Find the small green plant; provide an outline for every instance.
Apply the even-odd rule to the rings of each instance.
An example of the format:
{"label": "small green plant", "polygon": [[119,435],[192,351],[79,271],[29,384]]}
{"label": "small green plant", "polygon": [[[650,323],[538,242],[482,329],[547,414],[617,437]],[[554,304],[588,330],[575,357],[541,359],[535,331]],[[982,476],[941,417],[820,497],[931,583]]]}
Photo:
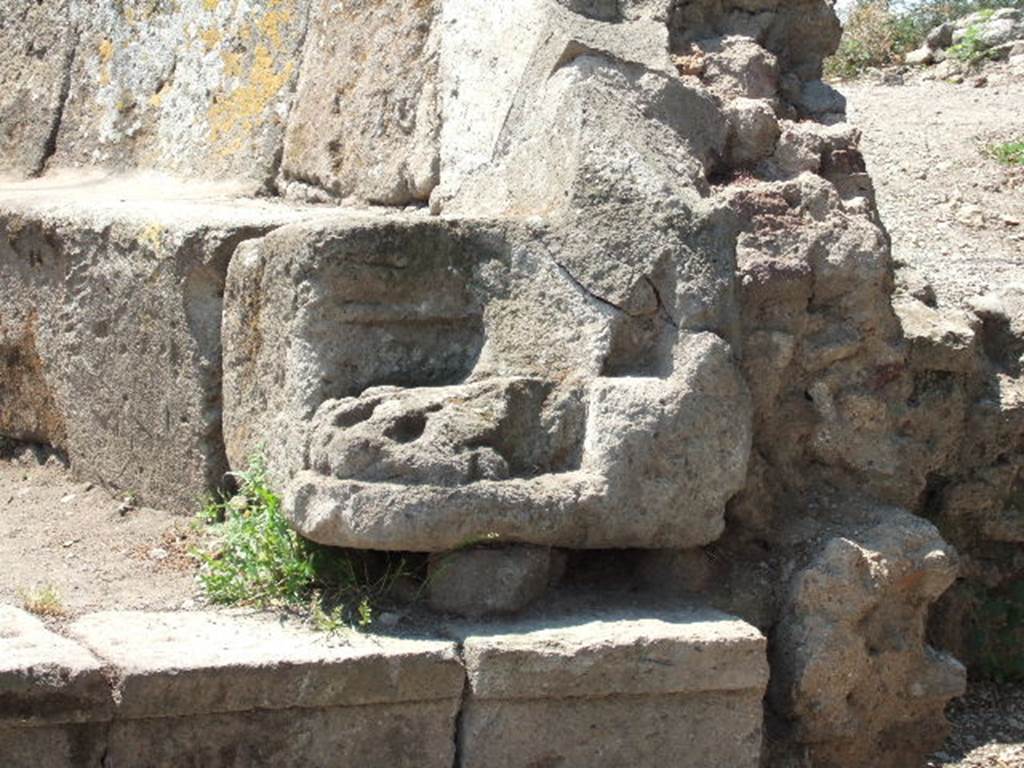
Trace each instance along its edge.
{"label": "small green plant", "polygon": [[990,146],[988,149],[989,153],[999,162],[1006,165],[1015,166],[1024,166],[1024,139],[1007,142]]}
{"label": "small green plant", "polygon": [[[1024,8],[1024,0],[914,0],[910,3],[899,0],[856,0],[844,20],[842,37],[836,54],[825,61],[825,72],[829,77],[846,78],[854,77],[873,67],[883,67],[900,63],[906,53],[921,46],[930,30],[944,22],[961,18],[978,11],[977,19],[982,23],[991,17],[996,7]],[[972,63],[986,57],[988,53],[981,50],[978,37],[980,30],[976,28],[971,38],[961,42],[962,47],[952,52],[953,56]]]}
{"label": "small green plant", "polygon": [[265,460],[258,454],[251,457],[247,471],[233,474],[238,483],[238,492],[229,498],[209,501],[197,516],[197,524],[205,526],[209,534],[205,545],[192,552],[200,560],[199,580],[212,603],[298,609],[306,613],[315,627],[325,631],[336,631],[345,626],[368,627],[373,621],[372,601],[388,593],[397,579],[408,574],[404,560],[393,562],[388,558],[383,568],[373,569],[367,558],[349,554],[342,550],[322,546],[302,538],[289,524],[282,511],[280,497],[270,488]]}
{"label": "small green plant", "polygon": [[67,615],[67,611],[56,588],[51,585],[45,585],[35,589],[21,592],[21,596],[23,608],[32,613],[40,616],[52,618],[59,618]]}
{"label": "small green plant", "polygon": [[962,40],[948,49],[948,55],[964,63],[973,64],[984,59],[990,54],[980,41],[981,27],[977,24],[972,24],[965,31]]}

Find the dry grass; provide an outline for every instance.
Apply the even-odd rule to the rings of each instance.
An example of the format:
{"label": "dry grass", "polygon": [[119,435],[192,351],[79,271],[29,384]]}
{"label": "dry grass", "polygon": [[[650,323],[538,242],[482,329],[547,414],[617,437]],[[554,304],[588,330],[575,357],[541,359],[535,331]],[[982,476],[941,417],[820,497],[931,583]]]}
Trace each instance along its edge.
{"label": "dry grass", "polygon": [[22,607],[26,610],[38,616],[49,618],[61,618],[67,616],[67,611],[57,590],[51,585],[44,585],[21,593]]}

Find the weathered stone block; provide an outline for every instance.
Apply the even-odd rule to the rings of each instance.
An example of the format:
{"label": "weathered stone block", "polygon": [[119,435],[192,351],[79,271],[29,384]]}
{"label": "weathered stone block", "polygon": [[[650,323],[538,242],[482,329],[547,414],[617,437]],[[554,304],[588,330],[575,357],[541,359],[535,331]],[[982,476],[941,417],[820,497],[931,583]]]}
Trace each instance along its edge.
{"label": "weathered stone block", "polygon": [[191,510],[204,494],[220,484],[227,468],[220,434],[221,304],[227,264],[238,243],[302,215],[280,204],[239,199],[221,188],[188,185],[153,179],[113,182],[68,177],[0,186],[0,347],[5,353],[0,360],[0,433],[56,445],[68,452],[74,470],[81,476],[139,495],[142,499],[169,509]]}
{"label": "weathered stone block", "polygon": [[74,36],[68,15],[69,0],[40,0],[36,2],[21,0],[1,0],[0,5],[0,135],[0,174],[23,176],[40,172],[53,144],[68,86],[68,77],[74,46]]}
{"label": "weathered stone block", "polygon": [[71,633],[117,669],[117,719],[110,729],[107,758],[111,767],[151,768],[191,764],[215,768],[294,765],[328,766],[341,765],[451,766],[454,755],[454,726],[464,684],[464,672],[452,642],[363,636],[355,633],[337,637],[282,624],[266,616],[195,613],[146,613],[112,612],[89,615],[71,625]]}
{"label": "weathered stone block", "polygon": [[470,687],[460,726],[460,752],[465,767],[486,766],[551,765],[580,766],[669,765],[693,768],[723,765],[751,768],[759,763],[761,736],[761,700],[768,677],[764,636],[744,622],[710,610],[645,612],[638,609],[619,612],[612,610],[497,625],[482,632],[465,629],[464,655]]}
{"label": "weathered stone block", "polygon": [[98,764],[105,750],[107,728],[113,715],[114,703],[102,662],[84,647],[47,629],[39,619],[11,606],[0,605],[0,763],[6,768],[75,768]]}
{"label": "weathered stone block", "polygon": [[322,543],[376,549],[445,551],[482,537],[546,546],[696,546],[718,538],[725,502],[740,487],[750,446],[749,397],[725,342],[711,333],[688,333],[658,313],[657,291],[640,278],[652,315],[629,329],[630,316],[589,295],[562,265],[556,238],[540,226],[407,217],[360,217],[284,229],[241,248],[230,269],[225,312],[225,433],[229,456],[236,466],[262,441],[285,492],[285,508],[301,533]]}
{"label": "weathered stone block", "polygon": [[[637,176],[646,176],[664,157],[685,184],[695,163],[693,156],[704,152],[702,136],[689,143],[690,157],[683,160],[668,140],[650,141],[652,130],[681,127],[674,110],[687,110],[686,127],[697,135],[710,128],[704,116],[709,107],[695,92],[677,88],[670,95],[658,90],[678,86],[669,52],[669,31],[665,22],[642,17],[610,24],[549,0],[522,0],[483,7],[472,0],[452,0],[443,4],[440,76],[443,84],[441,142],[441,181],[431,205],[451,211],[549,215],[584,198],[595,204],[600,196],[582,186],[605,184],[604,173],[617,173],[624,187],[614,198],[614,205],[628,200]],[[644,114],[660,114],[658,121],[630,121],[635,133],[622,131],[618,100],[634,116],[639,101]],[[656,151],[640,160],[632,149],[640,143]],[[589,112],[584,104],[603,103],[601,111]],[[605,145],[606,131],[615,131],[615,141]]]}
{"label": "weathered stone block", "polygon": [[977,365],[977,351],[976,337],[980,323],[968,313],[962,310],[948,310],[941,312],[913,298],[894,302],[894,308],[899,318],[903,333],[910,347],[909,354],[910,364],[919,370],[969,373]]}
{"label": "weathered stone block", "polygon": [[71,634],[118,670],[118,719],[162,718],[260,710],[356,708],[417,702],[443,703],[447,705],[431,712],[445,715],[434,723],[443,730],[450,727],[465,676],[452,642],[369,637],[353,633],[337,637],[285,625],[265,616],[228,615],[211,613],[157,613],[109,612],[89,615],[71,625]]}
{"label": "weathered stone block", "polygon": [[466,676],[452,642],[359,635],[327,635],[280,623],[267,615],[109,612],[89,615],[75,622],[68,630],[82,645],[47,631],[37,619],[0,605],[0,754],[4,768],[80,768],[101,763],[112,768],[160,768],[187,764],[215,768],[294,765],[329,766],[341,765],[452,766],[455,748],[455,721]]}
{"label": "weathered stone block", "polygon": [[493,701],[470,700],[464,709],[461,745],[464,768],[514,768],[524,765],[556,765],[568,768],[617,768],[621,766],[677,766],[681,768],[757,768],[761,742],[761,696],[755,692],[676,694],[654,697],[616,696],[585,700]]}
{"label": "weathered stone block", "polygon": [[11,727],[0,724],[0,754],[4,768],[81,768],[85,766],[100,766],[107,749],[108,722],[98,723],[81,723],[34,727]]}
{"label": "weathered stone block", "polygon": [[[110,719],[113,704],[101,661],[79,644],[48,630],[41,621],[21,610],[0,604],[0,729],[102,721]],[[3,750],[4,736],[0,734],[0,754],[7,756]]]}
{"label": "weathered stone block", "polygon": [[303,0],[259,0],[242,4],[223,0],[98,0],[69,0],[78,38],[68,97],[56,142],[55,166],[100,166],[118,169],[151,168],[192,176],[245,178],[259,187],[273,181],[305,34],[308,3]]}
{"label": "weathered stone block", "polygon": [[170,719],[117,721],[111,728],[104,766],[111,768],[176,768],[185,764],[207,768],[280,768],[284,766],[307,766],[311,768],[333,768],[337,766],[383,766],[398,768],[451,768],[454,760],[454,715],[458,700],[454,700],[325,709],[299,709],[234,713],[216,713]]}
{"label": "weathered stone block", "polygon": [[556,555],[549,548],[509,546],[505,547],[475,547],[458,550],[432,558],[427,577],[428,599],[432,608],[465,616],[476,616],[498,613],[513,613],[527,606],[545,592],[553,576],[557,575]]}
{"label": "weathered stone block", "polygon": [[941,743],[946,727],[943,711],[948,700],[963,693],[967,679],[963,666],[950,656],[933,650],[924,641],[927,607],[953,583],[957,570],[957,556],[929,522],[897,509],[866,510],[861,530],[827,540],[806,568],[796,574],[790,586],[789,600],[774,639],[772,703],[791,720],[793,739],[813,758],[814,764],[834,768],[852,768],[856,766],[905,766]]}
{"label": "weathered stone block", "polygon": [[335,197],[393,205],[427,200],[438,180],[440,115],[436,23],[441,1],[367,0],[339,3],[332,0],[316,0],[298,87],[287,130],[282,165],[283,178],[321,187]]}

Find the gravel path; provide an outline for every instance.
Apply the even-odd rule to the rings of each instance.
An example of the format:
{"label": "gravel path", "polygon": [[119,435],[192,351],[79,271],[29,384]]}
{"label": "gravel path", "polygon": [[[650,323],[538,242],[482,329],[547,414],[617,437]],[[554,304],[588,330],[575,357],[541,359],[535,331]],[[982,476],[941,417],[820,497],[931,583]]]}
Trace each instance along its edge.
{"label": "gravel path", "polygon": [[972,685],[967,695],[949,706],[949,716],[953,726],[953,731],[942,751],[938,753],[926,764],[926,768],[1019,768],[1024,767],[1024,686],[1017,686],[976,683]]}
{"label": "gravel path", "polygon": [[[940,304],[955,306],[1008,282],[1024,282],[1024,169],[1003,167],[984,151],[993,143],[1024,139],[1024,79],[1008,79],[982,87],[924,80],[891,87],[869,82],[849,83],[839,86],[849,99],[849,119],[863,131],[862,148],[875,185],[881,216],[891,235],[896,265],[906,265],[921,273],[934,287]],[[965,697],[949,705],[952,732],[942,750],[926,763],[926,768],[1024,768],[1024,685],[973,684]]]}
{"label": "gravel path", "polygon": [[956,305],[1009,281],[1024,281],[1024,169],[1003,167],[984,151],[990,144],[1024,139],[1024,78],[1007,78],[984,87],[925,80],[892,87],[868,82],[848,83],[838,86],[848,96],[850,120],[863,131],[862,148],[876,187],[881,215],[893,239],[893,253],[898,263],[910,265],[921,271],[935,288],[940,304]]}

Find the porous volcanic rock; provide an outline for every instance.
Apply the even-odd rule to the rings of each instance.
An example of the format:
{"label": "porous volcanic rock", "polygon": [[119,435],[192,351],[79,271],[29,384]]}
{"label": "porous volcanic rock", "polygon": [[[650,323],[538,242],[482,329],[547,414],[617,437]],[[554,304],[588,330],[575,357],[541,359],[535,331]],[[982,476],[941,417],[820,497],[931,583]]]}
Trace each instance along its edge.
{"label": "porous volcanic rock", "polygon": [[[0,190],[0,433],[64,447],[79,474],[183,508],[261,449],[287,515],[301,534],[327,545],[461,557],[496,575],[509,552],[606,548],[615,586],[629,586],[628,562],[666,593],[691,593],[746,617],[770,638],[773,692],[766,703],[774,761],[809,752],[817,765],[876,766],[890,758],[909,764],[941,737],[941,706],[962,687],[963,669],[925,643],[926,612],[956,577],[939,616],[968,616],[980,584],[993,603],[1012,596],[1021,571],[1020,485],[1024,462],[1024,311],[1016,287],[952,312],[922,286],[897,285],[888,240],[842,95],[821,80],[823,59],[837,47],[840,23],[825,0],[424,0],[420,2],[49,0],[26,9],[0,2],[5,18],[0,64],[1,98],[0,166],[46,177]],[[521,690],[472,689],[460,739],[489,765],[512,757],[487,753],[489,733],[506,733],[537,761],[595,761],[589,730],[610,728],[637,691],[617,677],[649,662],[615,650],[643,633],[633,629],[594,653],[618,685],[593,690],[582,710],[544,702],[504,664],[498,634],[475,641]],[[681,687],[638,703],[664,742],[623,741],[619,763],[707,757],[724,738],[706,712],[740,713],[737,765],[757,760],[761,688],[748,680],[741,695]],[[103,186],[49,175],[63,165],[233,178],[232,192],[199,192],[168,180]],[[592,644],[575,630],[544,637],[580,652],[552,672],[579,676]],[[542,591],[541,568],[524,568],[503,607],[523,605]],[[311,208],[239,196],[255,190],[374,209]],[[995,646],[935,628],[931,635],[976,659]],[[171,751],[199,732],[192,712],[166,741]],[[549,755],[535,735],[563,728],[568,740]],[[134,755],[146,729],[124,730],[121,748]],[[279,715],[262,714],[244,733],[283,726]],[[495,608],[478,594],[458,605],[467,614]],[[334,718],[308,712],[310,727],[334,727]],[[533,672],[562,660],[540,649]],[[230,717],[212,728],[229,745]],[[681,740],[711,735],[689,754]]]}

